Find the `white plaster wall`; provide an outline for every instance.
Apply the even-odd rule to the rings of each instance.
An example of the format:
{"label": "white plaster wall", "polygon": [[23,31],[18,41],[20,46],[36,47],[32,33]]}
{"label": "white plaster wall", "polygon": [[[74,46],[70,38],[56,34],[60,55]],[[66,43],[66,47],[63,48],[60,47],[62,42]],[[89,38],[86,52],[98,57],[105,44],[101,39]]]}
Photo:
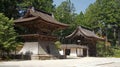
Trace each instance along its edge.
{"label": "white plaster wall", "polygon": [[59,51],[60,55],[64,55],[64,54],[63,50],[61,50]]}
{"label": "white plaster wall", "polygon": [[[25,42],[23,47],[18,53],[18,54],[22,54],[21,53],[25,55],[27,53],[25,52],[30,52],[34,55],[37,55],[38,53],[44,55],[48,54],[47,51],[46,46],[49,46],[50,50],[50,54],[53,55],[60,55],[59,52],[55,47],[54,43],[49,41],[39,41],[39,43],[37,42]],[[39,52],[38,50],[39,48]],[[38,48],[38,46],[39,46],[39,47]]]}
{"label": "white plaster wall", "polygon": [[32,52],[34,54],[38,54],[38,42],[25,42],[23,47],[18,53],[18,54],[22,54],[20,53],[25,54],[27,52]]}
{"label": "white plaster wall", "polygon": [[81,48],[82,49],[77,49],[77,52],[78,56],[83,56],[83,49]]}
{"label": "white plaster wall", "polygon": [[74,56],[77,57],[76,48],[71,48],[70,52],[70,56]]}

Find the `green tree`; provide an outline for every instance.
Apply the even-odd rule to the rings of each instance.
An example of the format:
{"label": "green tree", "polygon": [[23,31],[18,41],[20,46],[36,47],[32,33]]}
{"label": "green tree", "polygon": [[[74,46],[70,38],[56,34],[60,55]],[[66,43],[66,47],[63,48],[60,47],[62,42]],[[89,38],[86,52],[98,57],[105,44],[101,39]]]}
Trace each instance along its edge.
{"label": "green tree", "polygon": [[65,30],[61,30],[60,32],[56,32],[59,34],[56,34],[60,37],[62,44],[64,40],[64,37],[71,33],[73,30],[74,23],[73,25],[75,18],[76,14],[74,13],[75,9],[73,3],[72,4],[70,0],[65,0],[67,1],[63,1],[58,7],[57,6],[54,14],[56,19],[61,22],[67,24],[69,24],[70,27]]}
{"label": "green tree", "polygon": [[74,24],[75,24],[75,28],[78,26],[84,26],[85,27],[87,23],[85,21],[85,17],[83,13],[84,12],[80,12],[80,14],[76,15],[75,21]]}
{"label": "green tree", "polygon": [[63,23],[71,24],[73,20],[73,17],[72,17],[74,13],[75,9],[73,4],[72,4],[70,0],[65,0],[67,1],[63,1],[56,9],[55,16],[55,18]]}
{"label": "green tree", "polygon": [[98,27],[98,18],[96,17],[97,15],[97,11],[99,11],[95,9],[97,9],[96,5],[92,4],[86,9],[85,16],[85,22],[87,23],[86,26],[93,29],[97,27]]}
{"label": "green tree", "polygon": [[111,42],[115,45],[117,43],[113,43],[116,41],[117,34],[116,36],[117,33],[116,32],[120,30],[116,30],[119,28],[120,22],[120,16],[119,18],[120,14],[119,11],[120,13],[120,6],[119,8],[120,4],[119,5],[120,1],[116,0],[96,0],[96,2],[92,4],[87,8],[89,9],[86,9],[85,18],[86,16],[85,21],[89,24],[86,26],[88,26],[93,29],[97,32],[101,30],[102,31],[102,35],[106,35],[107,36],[109,41],[113,41]]}
{"label": "green tree", "polygon": [[[55,18],[59,21],[63,23],[69,24],[71,26],[69,28],[65,30],[61,30],[61,31],[58,35],[61,37],[63,37],[71,33],[73,28],[73,25],[76,14],[74,13],[75,9],[73,3],[72,4],[70,0],[65,0],[67,1],[63,1],[56,9],[55,13],[53,14],[55,14]],[[63,32],[64,32],[64,33],[63,34]]]}
{"label": "green tree", "polygon": [[17,18],[19,16],[17,8],[17,0],[0,0],[0,13],[4,13],[4,15],[10,18]]}
{"label": "green tree", "polygon": [[14,29],[14,24],[12,19],[8,20],[10,19],[6,17],[1,13],[0,14],[0,48],[1,52],[5,52],[9,54],[10,51],[15,50],[17,42],[16,43],[16,39],[15,41],[17,35]]}
{"label": "green tree", "polygon": [[27,8],[31,6],[35,7],[37,9],[41,10],[51,13],[55,10],[54,9],[53,0],[20,0],[19,5],[18,3],[19,6],[22,10]]}
{"label": "green tree", "polygon": [[[87,24],[88,22],[88,25],[87,26],[93,29],[94,29],[98,34],[100,30],[101,31],[101,35],[105,35],[106,37],[106,41],[109,41],[111,43],[112,47],[115,47],[117,43],[118,39],[117,41],[118,38],[116,37],[119,37],[119,44],[120,42],[120,37],[119,35],[120,31],[119,27],[120,29],[120,12],[119,14],[120,10],[120,3],[119,5],[120,1],[118,0],[96,0],[96,2],[90,5],[86,10],[85,15],[85,20]],[[109,50],[111,50],[111,51],[115,49],[111,49],[111,47],[106,48],[108,49],[108,50],[104,50],[102,51],[106,54],[104,55],[108,55],[110,52]]]}

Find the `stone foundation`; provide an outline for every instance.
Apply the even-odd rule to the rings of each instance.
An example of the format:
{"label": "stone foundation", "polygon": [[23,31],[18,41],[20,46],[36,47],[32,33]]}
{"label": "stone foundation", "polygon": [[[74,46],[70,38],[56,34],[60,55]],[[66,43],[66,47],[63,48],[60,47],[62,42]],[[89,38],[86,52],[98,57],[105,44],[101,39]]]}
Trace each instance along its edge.
{"label": "stone foundation", "polygon": [[45,59],[58,58],[55,56],[60,56],[59,52],[55,47],[54,42],[46,41],[41,41],[37,42],[25,42],[23,47],[19,52],[18,54],[29,55],[31,56],[31,59]]}

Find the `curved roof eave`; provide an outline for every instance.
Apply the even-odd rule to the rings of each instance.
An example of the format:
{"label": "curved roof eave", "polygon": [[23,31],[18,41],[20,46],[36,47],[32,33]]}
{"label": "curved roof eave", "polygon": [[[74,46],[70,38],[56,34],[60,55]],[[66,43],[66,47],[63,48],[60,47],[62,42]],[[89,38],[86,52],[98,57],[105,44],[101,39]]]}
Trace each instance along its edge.
{"label": "curved roof eave", "polygon": [[[78,28],[77,26],[77,30],[76,28],[73,33],[65,37],[68,38],[73,38],[77,36],[81,36],[80,35],[85,37],[88,38],[93,38],[97,40],[105,40],[105,39],[98,37],[94,32],[84,29],[83,28],[79,26]],[[80,33],[79,34],[79,32],[80,32]]]}

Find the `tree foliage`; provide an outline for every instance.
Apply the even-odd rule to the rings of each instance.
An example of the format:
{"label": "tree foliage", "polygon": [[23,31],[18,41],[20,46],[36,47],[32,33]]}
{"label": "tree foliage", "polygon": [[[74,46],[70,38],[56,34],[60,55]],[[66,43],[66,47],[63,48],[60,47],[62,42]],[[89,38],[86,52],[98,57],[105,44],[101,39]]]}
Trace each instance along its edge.
{"label": "tree foliage", "polygon": [[4,13],[4,15],[10,18],[15,18],[19,17],[17,7],[17,0],[0,0],[0,13]]}
{"label": "tree foliage", "polygon": [[119,22],[120,17],[119,19],[120,13],[119,14],[120,10],[120,6],[119,8],[120,4],[119,6],[120,1],[118,0],[96,0],[96,2],[95,3],[90,5],[86,10],[85,17],[86,15],[86,22],[94,25],[89,26],[91,27],[95,25],[97,25],[99,28],[101,23],[102,24],[104,25],[104,26],[108,24],[115,24],[119,25],[120,20]]}
{"label": "tree foliage", "polygon": [[[109,41],[110,42],[112,47],[115,47],[118,43],[118,41],[120,42],[120,40],[119,40],[116,39],[120,39],[119,36],[120,28],[119,30],[120,26],[120,16],[119,18],[120,14],[120,6],[119,8],[120,4],[120,1],[118,0],[96,0],[96,2],[92,4],[86,9],[85,16],[85,20],[87,24],[87,26],[93,29],[98,33],[100,33],[100,35],[102,35],[106,36],[106,41]],[[110,51],[114,50],[115,49],[113,49],[109,47],[108,46],[108,50],[112,50]],[[106,53],[106,51],[104,49],[103,52]],[[109,51],[107,52],[108,54],[109,52]]]}
{"label": "tree foliage", "polygon": [[35,7],[36,9],[45,11],[50,13],[54,11],[54,9],[53,0],[22,0],[18,1],[21,3],[18,4],[19,6],[22,10],[27,8],[31,6]]}
{"label": "tree foliage", "polygon": [[15,40],[17,35],[14,29],[14,24],[12,19],[8,20],[10,19],[6,17],[1,13],[0,14],[0,50],[8,53],[9,52],[15,49],[16,48],[16,44],[17,44],[16,40]]}
{"label": "tree foliage", "polygon": [[78,14],[75,18],[74,26],[76,27],[79,26],[84,26],[84,28],[87,24],[85,21],[85,17],[83,13],[84,12],[80,12],[80,14]]}
{"label": "tree foliage", "polygon": [[61,22],[64,23],[68,24],[71,26],[69,28],[65,30],[60,30],[62,31],[58,32],[59,37],[63,37],[71,33],[73,29],[73,26],[76,14],[74,13],[75,9],[73,4],[72,4],[70,0],[65,0],[67,1],[63,1],[56,9],[54,14],[56,19]]}
{"label": "tree foliage", "polygon": [[56,8],[55,17],[57,20],[62,22],[63,23],[71,24],[73,20],[73,17],[75,9],[73,4],[72,4],[70,0],[65,0],[67,1],[64,1]]}
{"label": "tree foliage", "polygon": [[[90,5],[86,10],[85,15],[85,19],[88,27],[92,28],[93,29],[97,32],[99,33],[100,30],[102,34],[100,35],[105,35],[107,36],[109,41],[115,41],[116,41],[117,35],[116,35],[119,30],[118,30],[120,22],[120,16],[119,18],[120,14],[119,11],[120,13],[120,6],[119,8],[120,4],[119,5],[120,1],[118,0],[96,0],[96,2]],[[113,39],[114,37],[114,40]]]}

